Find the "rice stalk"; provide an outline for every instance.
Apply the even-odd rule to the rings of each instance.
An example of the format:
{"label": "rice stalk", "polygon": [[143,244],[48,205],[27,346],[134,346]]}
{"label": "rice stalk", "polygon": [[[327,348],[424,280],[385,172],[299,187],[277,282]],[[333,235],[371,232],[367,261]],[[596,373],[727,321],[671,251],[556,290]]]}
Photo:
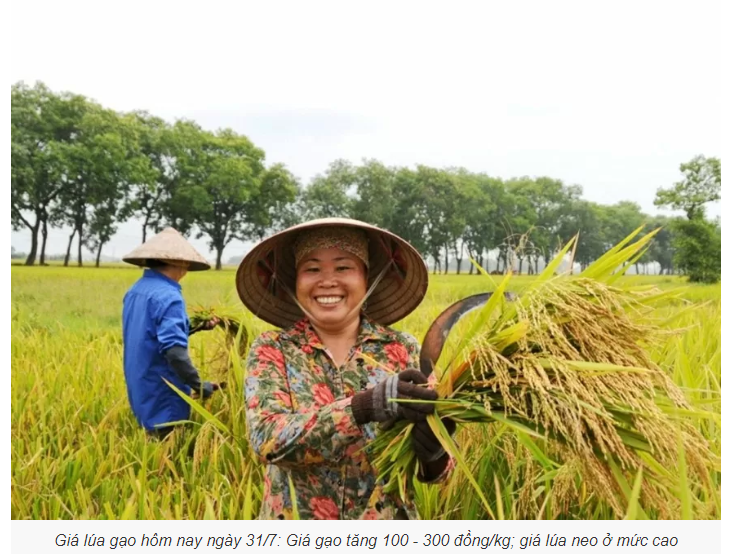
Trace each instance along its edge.
{"label": "rice stalk", "polygon": [[[657,349],[661,334],[652,315],[655,306],[675,293],[662,293],[654,288],[620,287],[618,277],[644,250],[654,232],[627,246],[635,232],[578,275],[553,276],[562,256],[575,244],[573,239],[545,271],[513,302],[505,302],[503,280],[467,335],[460,339],[459,353],[447,367],[435,368],[440,374],[436,415],[428,419],[435,433],[481,499],[490,518],[496,516],[481,491],[493,490],[493,483],[479,484],[438,418],[451,417],[461,425],[497,423],[507,426],[515,436],[541,441],[544,454],[562,467],[574,468],[573,475],[580,475],[589,491],[606,502],[620,518],[628,512],[640,516],[645,512],[636,506],[629,512],[629,497],[624,476],[640,475],[635,492],[643,505],[656,506],[659,517],[676,517],[679,512],[679,477],[662,476],[647,460],[651,459],[664,467],[687,467],[692,479],[705,484],[715,462],[700,431],[689,420],[694,413],[682,390],[672,381],[670,373],[656,364],[649,353]],[[412,426],[403,422],[378,436],[372,446],[380,477],[386,480],[386,488],[405,497],[418,465],[407,438]],[[561,496],[579,497],[579,489],[568,476],[565,482],[556,474],[553,503]],[[520,501],[529,493],[520,489]]]}

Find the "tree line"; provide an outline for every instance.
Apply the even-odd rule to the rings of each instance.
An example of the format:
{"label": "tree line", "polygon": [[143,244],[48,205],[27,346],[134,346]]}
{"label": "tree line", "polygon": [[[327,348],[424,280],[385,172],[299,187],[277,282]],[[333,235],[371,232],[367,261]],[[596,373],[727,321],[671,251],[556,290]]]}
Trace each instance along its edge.
{"label": "tree line", "polygon": [[637,203],[626,201],[604,206],[582,198],[582,187],[549,177],[501,179],[461,168],[389,167],[377,160],[363,160],[360,165],[337,159],[305,186],[281,163],[266,166],[264,151],[230,128],[211,132],[186,119],[170,123],[146,112],[116,113],[79,94],[53,92],[40,82],[31,87],[22,82],[12,85],[11,140],[12,226],[31,232],[31,248],[25,264],[46,263],[45,248],[49,227],[71,228],[64,264],[69,265],[75,240],[79,266],[83,246],[96,253],[98,265],[102,249],[114,234],[119,223],[134,217],[141,221],[141,241],[169,224],[187,236],[206,237],[221,269],[223,249],[233,240],[255,241],[298,222],[319,217],[351,217],[374,224],[398,234],[413,244],[436,271],[448,272],[451,259],[459,273],[470,257],[489,270],[536,272],[573,236],[580,234],[574,260],[584,267],[639,226],[662,229],[639,263],[657,262],[660,273],[687,272],[694,281],[716,281],[720,275],[720,223],[705,218],[705,205],[720,198],[720,160],[698,156],[680,166],[683,180],[657,192],[655,204],[685,211],[685,218],[646,215]]}

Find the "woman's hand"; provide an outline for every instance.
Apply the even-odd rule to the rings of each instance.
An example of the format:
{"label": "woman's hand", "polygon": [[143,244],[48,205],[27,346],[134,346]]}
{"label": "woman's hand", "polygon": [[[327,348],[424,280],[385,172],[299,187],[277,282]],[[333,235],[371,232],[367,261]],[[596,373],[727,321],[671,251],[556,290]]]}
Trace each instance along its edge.
{"label": "woman's hand", "polygon": [[[426,420],[415,423],[411,432],[411,440],[414,452],[420,463],[419,480],[425,482],[431,482],[439,478],[446,468],[449,462],[449,455],[444,449],[433,431]],[[456,423],[450,418],[442,418],[442,422],[451,437],[456,432]]]}
{"label": "woman's hand", "polygon": [[427,387],[428,380],[422,373],[416,370],[406,370],[397,374],[389,376],[372,388],[355,394],[352,400],[352,412],[358,424],[404,419],[413,422],[424,421],[426,417],[434,412],[435,406],[427,402],[411,402],[401,403],[392,401],[398,399],[425,401],[434,401],[438,399],[437,392]]}
{"label": "woman's hand", "polygon": [[215,328],[220,322],[221,321],[217,316],[213,316],[209,321],[207,321],[204,328],[207,330],[211,330]]}
{"label": "woman's hand", "polygon": [[[420,462],[427,463],[434,462],[443,457],[446,453],[438,439],[426,420],[415,423],[411,433],[411,439],[414,451]],[[451,436],[456,431],[456,424],[451,418],[445,418],[441,420]]]}

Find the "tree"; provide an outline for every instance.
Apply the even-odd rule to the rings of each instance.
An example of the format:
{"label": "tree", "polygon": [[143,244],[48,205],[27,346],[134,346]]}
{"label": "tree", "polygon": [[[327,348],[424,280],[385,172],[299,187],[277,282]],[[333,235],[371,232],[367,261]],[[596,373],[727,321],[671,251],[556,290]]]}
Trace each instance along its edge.
{"label": "tree", "polygon": [[384,229],[391,229],[397,212],[396,208],[397,200],[394,189],[395,169],[387,167],[377,160],[367,160],[360,166],[354,169],[353,177],[356,188],[357,198],[352,206],[353,217],[362,221],[375,225]]}
{"label": "tree", "polygon": [[31,231],[31,248],[25,263],[33,266],[38,254],[38,233],[42,233],[41,264],[45,261],[45,247],[51,210],[64,186],[58,156],[58,147],[76,141],[79,125],[87,108],[87,100],[82,96],[69,93],[56,94],[39,82],[32,88],[21,82],[11,86],[11,222],[14,229],[27,228]]}
{"label": "tree", "polygon": [[208,235],[210,247],[216,251],[216,270],[221,269],[223,249],[234,239],[243,239],[251,222],[248,210],[257,197],[264,171],[263,163],[264,152],[254,146],[248,138],[228,129],[219,131],[215,134],[198,129],[198,136],[191,136],[186,148],[177,154],[177,167],[182,179],[182,185],[172,199],[183,198],[189,203],[193,221],[198,228],[197,238]]}
{"label": "tree", "polygon": [[352,194],[356,179],[354,167],[347,161],[343,160],[337,160],[331,164],[324,175],[317,175],[306,189],[303,196],[304,219],[314,219],[332,217],[353,217],[354,194]]}
{"label": "tree", "polygon": [[567,216],[559,229],[559,235],[563,244],[567,243],[572,238],[578,234],[579,239],[575,249],[575,255],[574,262],[578,263],[584,268],[601,256],[607,248],[606,237],[604,211],[605,207],[585,200],[577,200],[572,203]]}
{"label": "tree", "polygon": [[690,280],[696,282],[716,282],[720,279],[721,253],[721,243],[716,224],[706,221],[704,207],[706,203],[720,200],[721,190],[721,167],[719,158],[709,158],[699,155],[687,163],[681,164],[680,169],[684,176],[683,180],[675,183],[672,189],[660,189],[655,200],[656,205],[685,211],[687,219],[677,221],[674,227],[675,233],[674,245],[676,250],[674,258],[676,265],[689,275]]}
{"label": "tree", "polygon": [[434,260],[434,273],[440,272],[441,260],[441,253],[447,249],[449,244],[459,236],[463,229],[463,225],[459,221],[459,217],[454,208],[456,196],[456,186],[452,176],[448,172],[420,165],[417,169],[416,177],[421,191],[419,203],[420,218],[424,225],[426,246],[428,252]]}
{"label": "tree", "polygon": [[680,170],[684,175],[684,179],[675,183],[672,189],[659,189],[654,202],[656,206],[667,207],[685,211],[687,218],[691,220],[703,217],[703,207],[706,203],[721,200],[721,164],[719,158],[706,158],[702,155],[698,155],[688,162],[680,165]]}
{"label": "tree", "polygon": [[[79,125],[74,141],[55,145],[54,151],[61,173],[62,188],[59,194],[59,202],[52,214],[53,221],[71,226],[73,230],[70,240],[64,265],[68,265],[72,240],[75,235],[78,241],[77,256],[77,265],[82,266],[82,246],[90,241],[101,253],[101,247],[114,235],[114,224],[118,217],[118,211],[127,192],[131,161],[135,156],[135,144],[131,129],[126,129],[123,121],[117,113],[89,102],[87,110]],[[94,218],[95,224],[93,233],[87,228],[90,218]]]}
{"label": "tree", "polygon": [[242,234],[243,238],[254,238],[262,241],[267,234],[283,229],[295,223],[292,218],[293,212],[289,209],[296,199],[300,190],[300,186],[295,176],[282,164],[276,164],[264,171],[245,209],[245,226]]}
{"label": "tree", "polygon": [[172,132],[169,125],[162,119],[151,115],[146,112],[138,111],[129,115],[129,124],[134,127],[137,137],[137,149],[144,162],[139,163],[136,182],[131,183],[131,196],[124,215],[131,215],[142,219],[142,242],[146,242],[148,229],[157,230],[163,229],[160,222],[163,218],[163,205],[166,193],[171,189],[169,181],[175,161],[172,156],[171,149]]}
{"label": "tree", "polygon": [[676,265],[684,271],[692,282],[715,283],[719,281],[721,276],[721,241],[720,228],[714,223],[701,218],[695,218],[691,220],[678,220],[675,225],[675,236],[674,240],[675,250],[674,258]]}
{"label": "tree", "polygon": [[672,274],[674,267],[674,261],[675,249],[673,244],[675,220],[662,216],[657,216],[651,222],[651,229],[660,229],[652,241],[648,252],[650,261],[658,263],[660,267],[659,274]]}
{"label": "tree", "polygon": [[135,116],[130,114],[119,116],[113,112],[105,111],[98,123],[98,134],[93,142],[88,148],[88,153],[96,156],[94,172],[95,185],[91,187],[88,202],[88,226],[83,238],[85,244],[92,252],[96,252],[96,266],[99,267],[102,249],[111,239],[116,231],[118,223],[127,219],[133,209],[129,197],[133,184],[143,182],[149,179],[151,174],[150,160],[146,152],[141,151],[139,142],[141,129]]}

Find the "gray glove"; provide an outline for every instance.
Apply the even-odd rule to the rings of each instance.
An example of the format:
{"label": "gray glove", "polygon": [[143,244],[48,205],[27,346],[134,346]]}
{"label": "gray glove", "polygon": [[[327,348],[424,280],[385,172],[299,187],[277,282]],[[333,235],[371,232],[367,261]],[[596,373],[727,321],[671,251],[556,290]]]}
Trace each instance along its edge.
{"label": "gray glove", "polygon": [[180,346],[174,346],[165,352],[165,356],[167,361],[182,380],[186,384],[205,399],[210,397],[216,389],[212,383],[207,381],[202,382],[200,378],[199,373],[191,361],[188,353],[188,349]]}
{"label": "gray glove", "polygon": [[434,401],[438,399],[437,392],[421,385],[426,385],[428,380],[422,373],[416,370],[406,370],[397,374],[389,376],[372,388],[355,394],[351,404],[354,417],[357,423],[361,425],[369,422],[385,422],[403,419],[413,422],[425,420],[427,416],[434,412],[435,406],[429,403],[403,403],[391,402],[392,399],[402,399]]}

